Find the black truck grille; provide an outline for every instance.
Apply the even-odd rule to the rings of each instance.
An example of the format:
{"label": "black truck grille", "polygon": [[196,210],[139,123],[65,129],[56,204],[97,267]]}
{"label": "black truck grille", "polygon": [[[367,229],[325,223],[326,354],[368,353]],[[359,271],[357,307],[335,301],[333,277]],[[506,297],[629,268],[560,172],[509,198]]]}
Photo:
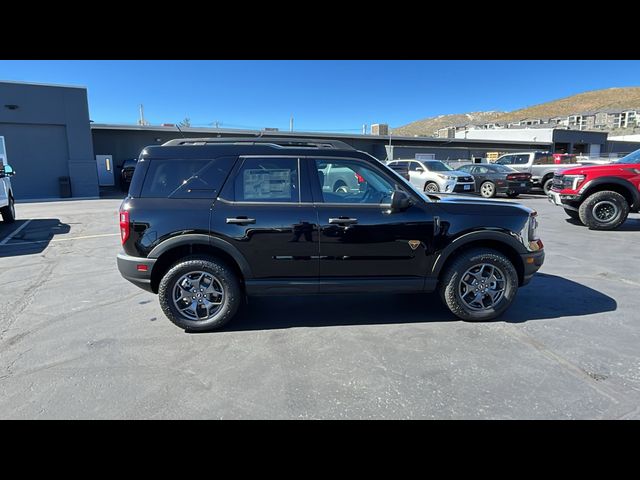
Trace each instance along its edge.
{"label": "black truck grille", "polygon": [[554,174],[552,186],[555,188],[561,189],[563,188],[564,180],[564,175],[560,174]]}

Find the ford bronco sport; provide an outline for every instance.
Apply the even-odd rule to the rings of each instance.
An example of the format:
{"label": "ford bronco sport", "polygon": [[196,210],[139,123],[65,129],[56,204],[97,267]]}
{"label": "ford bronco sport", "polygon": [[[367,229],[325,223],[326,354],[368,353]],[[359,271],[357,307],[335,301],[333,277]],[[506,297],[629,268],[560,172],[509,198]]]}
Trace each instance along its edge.
{"label": "ford bronco sport", "polygon": [[549,200],[556,205],[564,208],[566,213],[572,218],[581,222],[592,230],[611,230],[617,228],[625,221],[629,213],[640,211],[640,149],[622,158],[605,165],[584,166],[567,169],[557,173],[554,177],[552,190],[548,194]]}
{"label": "ford bronco sport", "polygon": [[[536,212],[517,204],[464,196],[425,194],[380,161],[341,142],[265,137],[252,139],[181,139],[143,149],[127,195],[119,211],[123,251],[116,259],[122,276],[136,285],[158,295],[162,310],[173,323],[186,330],[197,331],[219,328],[233,318],[244,298],[254,295],[284,295],[374,292],[437,292],[453,313],[464,320],[489,320],[501,315],[513,301],[518,287],[527,283],[544,262],[544,248],[536,233]],[[331,170],[352,173],[346,188],[334,188],[334,178],[325,176]]]}

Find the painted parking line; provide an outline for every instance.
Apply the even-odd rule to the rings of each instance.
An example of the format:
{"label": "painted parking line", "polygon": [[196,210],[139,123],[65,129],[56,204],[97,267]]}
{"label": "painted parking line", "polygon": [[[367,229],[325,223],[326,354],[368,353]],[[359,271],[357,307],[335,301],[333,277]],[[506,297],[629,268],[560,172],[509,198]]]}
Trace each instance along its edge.
{"label": "painted parking line", "polygon": [[32,220],[27,220],[27,221],[10,234],[0,242],[0,246],[4,245],[10,240],[27,226],[31,221]]}
{"label": "painted parking line", "polygon": [[[6,246],[13,247],[11,246],[16,246],[32,244],[60,242],[76,240],[96,238],[106,237],[119,236],[121,233],[113,233],[109,234],[102,234],[81,236],[65,238],[54,238],[50,240],[24,241],[20,241],[12,243]],[[0,243],[0,247],[1,246],[6,244],[4,243]],[[9,240],[9,236],[6,240],[2,242]]]}

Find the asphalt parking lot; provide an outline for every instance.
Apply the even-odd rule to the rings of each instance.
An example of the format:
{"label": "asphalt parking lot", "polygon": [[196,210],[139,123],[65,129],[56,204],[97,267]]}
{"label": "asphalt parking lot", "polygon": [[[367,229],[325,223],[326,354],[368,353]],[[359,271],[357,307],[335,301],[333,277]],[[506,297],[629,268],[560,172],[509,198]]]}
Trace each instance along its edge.
{"label": "asphalt parking lot", "polygon": [[0,227],[0,418],[436,418],[503,419],[640,418],[640,216],[634,214],[618,232],[595,232],[570,222],[563,212],[540,195],[526,195],[519,201],[538,210],[547,255],[545,264],[530,285],[521,289],[512,307],[498,321],[477,324],[460,321],[447,311],[436,295],[378,295],[252,299],[235,320],[221,333],[186,334],[166,320],[154,295],[142,291],[121,278],[114,258],[120,248],[117,221],[119,199],[17,204],[18,223]]}

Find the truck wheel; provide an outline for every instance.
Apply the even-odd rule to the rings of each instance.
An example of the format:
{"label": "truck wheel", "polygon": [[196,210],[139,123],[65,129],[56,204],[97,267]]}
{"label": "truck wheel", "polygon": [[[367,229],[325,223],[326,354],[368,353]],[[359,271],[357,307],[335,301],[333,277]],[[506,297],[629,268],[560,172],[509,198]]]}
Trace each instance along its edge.
{"label": "truck wheel", "polygon": [[580,221],[580,219],[578,211],[568,209],[564,209],[565,213],[570,217],[573,219]]}
{"label": "truck wheel", "polygon": [[195,331],[205,331],[217,329],[229,322],[235,315],[241,302],[242,294],[238,277],[225,263],[213,258],[201,256],[193,256],[182,259],[177,263],[165,274],[160,283],[158,293],[160,305],[164,313],[175,325],[186,330]]}
{"label": "truck wheel", "polygon": [[495,184],[489,181],[486,181],[481,184],[480,188],[480,192],[483,198],[491,198],[495,197],[496,193],[496,189]]}
{"label": "truck wheel", "polygon": [[15,203],[13,197],[9,195],[9,200],[8,205],[2,208],[0,212],[5,223],[14,223],[16,219],[15,208]]}
{"label": "truck wheel", "polygon": [[547,195],[551,190],[553,182],[553,177],[546,179],[543,183],[543,190],[546,196]]}
{"label": "truck wheel", "polygon": [[629,205],[624,197],[618,193],[613,191],[601,191],[593,194],[586,198],[579,207],[579,217],[582,223],[593,230],[612,230],[620,226],[626,219],[629,213]]}
{"label": "truck wheel", "polygon": [[440,189],[437,183],[430,181],[425,184],[424,191],[430,193],[436,193],[440,191]]}
{"label": "truck wheel", "polygon": [[452,313],[463,320],[472,321],[482,321],[494,319],[503,313],[511,304],[515,297],[518,286],[518,276],[515,268],[509,259],[499,252],[488,249],[474,249],[462,252],[446,270],[440,281],[440,296]]}
{"label": "truck wheel", "polygon": [[343,182],[342,181],[338,181],[334,186],[334,193],[341,193],[345,194],[350,192],[349,191],[348,186]]}

